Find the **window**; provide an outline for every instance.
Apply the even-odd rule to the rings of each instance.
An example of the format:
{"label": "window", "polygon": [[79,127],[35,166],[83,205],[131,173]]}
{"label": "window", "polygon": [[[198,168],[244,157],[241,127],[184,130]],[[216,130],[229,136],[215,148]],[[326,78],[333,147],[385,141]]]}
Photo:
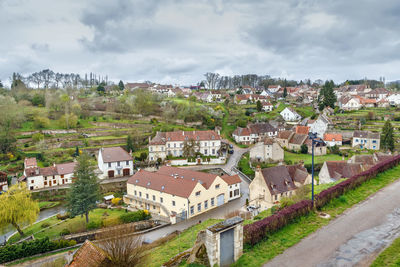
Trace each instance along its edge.
{"label": "window", "polygon": [[34,183],[34,180],[31,180],[31,183]]}
{"label": "window", "polygon": [[175,206],[175,201],[172,201],[172,206]]}
{"label": "window", "polygon": [[46,177],[45,175],[44,180],[47,181],[47,176]]}
{"label": "window", "polygon": [[61,178],[64,178],[64,175],[61,175]]}
{"label": "window", "polygon": [[191,206],[190,209],[190,214],[193,215],[194,213],[194,206]]}
{"label": "window", "polygon": [[233,196],[233,192],[231,191],[230,191],[230,198],[234,197]]}
{"label": "window", "polygon": [[214,206],[214,198],[211,198],[211,206]]}
{"label": "window", "polygon": [[160,203],[163,203],[163,199],[164,198],[160,197]]}
{"label": "window", "polygon": [[111,162],[109,162],[108,165],[109,169],[111,166]]}
{"label": "window", "polygon": [[149,199],[149,194],[146,193],[146,199]]}
{"label": "window", "polygon": [[356,139],[355,138],[355,142],[358,142],[360,140]]}
{"label": "window", "polygon": [[201,191],[197,191],[195,194],[196,196],[200,196]]}
{"label": "window", "polygon": [[153,209],[156,209],[155,205],[153,205]]}
{"label": "window", "polygon": [[201,211],[201,203],[198,203],[197,206],[198,213],[199,212]]}
{"label": "window", "polygon": [[234,196],[240,195],[239,194],[239,189],[235,189],[234,192]]}
{"label": "window", "polygon": [[207,209],[208,207],[208,200],[204,201],[204,208]]}
{"label": "window", "polygon": [[120,166],[120,162],[118,160],[117,165],[118,166]]}
{"label": "window", "polygon": [[139,197],[142,197],[142,193],[140,191],[139,193]]}
{"label": "window", "polygon": [[153,150],[153,147],[151,145],[150,147],[150,152],[154,151]]}
{"label": "window", "polygon": [[130,165],[129,164],[129,161],[126,161],[126,166]]}
{"label": "window", "polygon": [[277,195],[275,195],[275,202],[277,199]]}
{"label": "window", "polygon": [[220,188],[220,184],[216,184],[218,185],[215,185],[215,189],[219,189]]}
{"label": "window", "polygon": [[373,146],[373,149],[376,149],[376,146]]}
{"label": "window", "polygon": [[373,140],[372,143],[375,144],[378,142],[375,140]]}
{"label": "window", "polygon": [[208,150],[206,148],[204,151],[205,156],[206,155],[208,154]]}
{"label": "window", "polygon": [[212,146],[215,146],[215,142],[212,142]]}
{"label": "window", "polygon": [[170,144],[168,142],[168,148],[170,148]]}
{"label": "window", "polygon": [[157,200],[156,199],[155,195],[153,195],[153,201]]}
{"label": "window", "polygon": [[136,196],[137,195],[137,191],[135,189],[134,191],[134,195]]}
{"label": "window", "polygon": [[176,143],[174,143],[174,148],[176,148]]}
{"label": "window", "polygon": [[212,149],[212,154],[215,154],[215,149]]}
{"label": "window", "polygon": [[47,181],[46,182],[45,180],[44,185],[47,185]]}

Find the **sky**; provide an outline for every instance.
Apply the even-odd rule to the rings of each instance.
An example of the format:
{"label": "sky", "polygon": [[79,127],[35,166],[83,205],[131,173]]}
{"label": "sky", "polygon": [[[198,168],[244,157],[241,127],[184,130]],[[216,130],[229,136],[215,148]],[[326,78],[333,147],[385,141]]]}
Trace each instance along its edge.
{"label": "sky", "polygon": [[385,77],[387,81],[400,79],[400,1],[396,0],[298,0],[272,1],[252,0],[218,0],[214,1],[200,0],[109,0],[0,0],[0,80],[7,81],[14,71],[25,75],[48,68],[56,72],[84,74],[94,72],[103,76],[107,75],[111,80],[129,82],[150,80],[154,82],[186,85],[195,84],[203,79],[206,72],[216,72],[222,75],[255,74],[299,80],[332,79],[337,82],[353,79]]}

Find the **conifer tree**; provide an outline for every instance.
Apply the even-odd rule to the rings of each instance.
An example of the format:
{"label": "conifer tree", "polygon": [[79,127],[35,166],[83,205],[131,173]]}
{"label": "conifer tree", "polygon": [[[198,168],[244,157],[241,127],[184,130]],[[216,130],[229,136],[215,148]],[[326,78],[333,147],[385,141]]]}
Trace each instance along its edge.
{"label": "conifer tree", "polygon": [[394,139],[393,128],[390,122],[391,121],[386,121],[384,125],[382,130],[381,145],[387,150],[393,151],[394,149]]}

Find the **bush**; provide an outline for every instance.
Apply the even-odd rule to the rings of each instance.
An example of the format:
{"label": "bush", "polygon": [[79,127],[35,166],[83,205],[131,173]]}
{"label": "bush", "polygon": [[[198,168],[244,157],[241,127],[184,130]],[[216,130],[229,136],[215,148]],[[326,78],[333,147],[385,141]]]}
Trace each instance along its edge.
{"label": "bush", "polygon": [[38,239],[31,241],[26,241],[21,243],[10,245],[6,245],[0,248],[0,264],[31,256],[42,253],[76,245],[75,241],[62,240],[54,241],[50,241],[47,237],[43,239]]}
{"label": "bush", "polygon": [[123,198],[114,197],[111,201],[111,203],[115,206],[119,205],[121,203],[122,199]]}
{"label": "bush", "polygon": [[41,224],[41,228],[46,228],[50,226],[50,224],[46,222]]}
{"label": "bush", "polygon": [[102,224],[101,222],[91,221],[87,224],[87,227],[86,225],[87,230],[92,230],[101,228]]}
{"label": "bush", "polygon": [[66,229],[64,229],[60,232],[60,236],[63,236],[71,234],[70,230],[69,230],[65,228]]}
{"label": "bush", "polygon": [[42,140],[44,140],[44,135],[40,133],[36,133],[32,135],[32,141],[36,143]]}
{"label": "bush", "polygon": [[151,216],[147,210],[138,210],[140,211],[131,212],[120,215],[119,218],[122,223],[128,223],[135,222],[148,219],[152,217]]}
{"label": "bush", "polygon": [[104,218],[102,222],[102,225],[105,227],[115,226],[121,224],[121,222],[120,218],[110,217],[112,218]]}
{"label": "bush", "polygon": [[64,220],[70,218],[70,214],[69,213],[66,213],[62,214],[57,214],[56,216],[58,220]]}
{"label": "bush", "polygon": [[34,119],[33,126],[37,129],[42,129],[48,127],[50,123],[50,120],[46,117],[36,116]]}

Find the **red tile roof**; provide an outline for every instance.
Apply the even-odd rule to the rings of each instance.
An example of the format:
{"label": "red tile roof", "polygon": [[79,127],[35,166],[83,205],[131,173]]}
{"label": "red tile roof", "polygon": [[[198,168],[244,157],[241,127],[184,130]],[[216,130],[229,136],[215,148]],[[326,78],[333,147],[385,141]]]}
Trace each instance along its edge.
{"label": "red tile roof", "polygon": [[111,266],[110,263],[109,257],[106,252],[99,247],[88,240],[86,240],[82,246],[75,252],[72,262],[68,265],[67,266],[71,267],[92,266],[90,267],[105,266]]}
{"label": "red tile roof", "polygon": [[221,139],[220,135],[216,132],[211,130],[207,130],[205,131],[185,131],[163,132],[157,132],[156,136],[148,143],[151,145],[157,145],[164,144],[169,141],[182,141],[189,140],[202,141],[206,141],[221,140]]}
{"label": "red tile roof", "polygon": [[69,162],[71,163],[56,164],[57,173],[60,175],[71,174],[69,173],[74,173],[75,166],[77,165],[77,162]]}
{"label": "red tile roof", "polygon": [[181,178],[186,179],[193,181],[199,181],[207,190],[211,185],[215,179],[218,175],[214,174],[196,171],[191,170],[184,168],[180,168],[167,166],[163,166],[158,170],[157,174],[158,173],[171,176],[176,175],[177,175]]}
{"label": "red tile roof", "polygon": [[299,126],[296,126],[295,132],[299,134],[306,134],[306,136],[309,132],[310,127],[308,126],[303,126],[297,125]]}
{"label": "red tile roof", "polygon": [[141,169],[137,172],[131,177],[129,179],[126,183],[137,185],[143,187],[149,188],[154,190],[167,193],[173,195],[179,196],[185,198],[189,197],[193,191],[198,181],[193,181],[189,179],[184,179],[179,176],[174,176],[178,178],[175,178],[170,175],[163,174],[156,172],[149,172]]}
{"label": "red tile roof", "polygon": [[[261,169],[261,173],[270,191],[271,195],[275,195],[289,191],[294,190],[297,188],[294,183],[294,181],[300,182],[305,179],[308,175],[307,171],[299,165],[294,165],[290,166],[280,165],[281,166],[270,167],[272,168]],[[297,168],[299,171],[296,176]]]}
{"label": "red tile roof", "polygon": [[337,141],[341,141],[343,140],[342,135],[343,134],[331,133],[325,133],[324,136],[323,140],[326,141],[333,141],[333,140]]}
{"label": "red tile roof", "polygon": [[101,148],[101,151],[103,162],[108,163],[108,162],[127,161],[133,160],[132,156],[122,148],[120,147],[107,147],[105,148]]}
{"label": "red tile roof", "polygon": [[31,167],[35,167],[37,166],[37,162],[36,158],[32,157],[30,158],[25,158],[25,161],[24,162],[25,168]]}
{"label": "red tile roof", "polygon": [[348,163],[345,161],[326,161],[325,163],[328,169],[328,170],[330,177],[336,180],[343,178],[348,178],[353,176],[363,171],[360,163]]}
{"label": "red tile roof", "polygon": [[239,176],[237,175],[231,176],[225,175],[221,177],[228,185],[231,185],[241,183],[241,180]]}

